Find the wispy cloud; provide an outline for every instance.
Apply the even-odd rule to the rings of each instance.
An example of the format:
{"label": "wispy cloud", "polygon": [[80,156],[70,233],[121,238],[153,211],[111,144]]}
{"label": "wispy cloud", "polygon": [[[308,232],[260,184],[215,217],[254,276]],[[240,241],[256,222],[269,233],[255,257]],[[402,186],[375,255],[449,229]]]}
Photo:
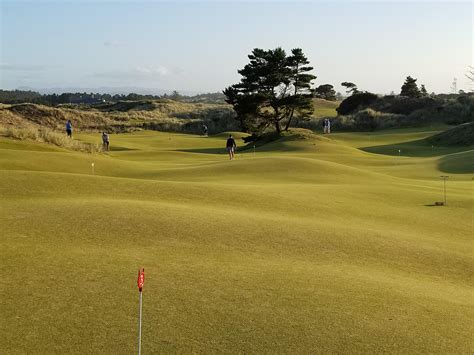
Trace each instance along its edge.
{"label": "wispy cloud", "polygon": [[172,74],[172,71],[168,68],[161,65],[155,66],[138,66],[132,69],[107,71],[94,73],[93,76],[101,78],[118,79],[141,79],[139,80],[148,79],[155,79],[159,77],[163,77]]}
{"label": "wispy cloud", "polygon": [[45,65],[38,65],[22,64],[18,64],[0,63],[0,70],[3,71],[42,71],[46,70],[51,67]]}
{"label": "wispy cloud", "polygon": [[103,42],[103,45],[106,47],[119,47],[124,45],[123,43],[115,40],[107,40]]}
{"label": "wispy cloud", "polygon": [[147,75],[156,75],[163,76],[168,75],[171,73],[169,69],[163,66],[159,65],[158,66],[138,67],[136,69],[137,72],[140,73]]}

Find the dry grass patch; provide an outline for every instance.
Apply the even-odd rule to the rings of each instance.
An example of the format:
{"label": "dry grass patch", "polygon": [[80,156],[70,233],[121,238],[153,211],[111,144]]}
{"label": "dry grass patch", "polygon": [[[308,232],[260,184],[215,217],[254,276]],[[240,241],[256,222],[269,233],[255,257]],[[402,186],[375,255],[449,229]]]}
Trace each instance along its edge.
{"label": "dry grass patch", "polygon": [[56,146],[71,150],[92,153],[101,151],[102,149],[100,145],[78,141],[68,137],[66,135],[59,133],[47,128],[37,128],[33,126],[20,128],[0,126],[0,135],[21,140],[29,140],[56,145]]}

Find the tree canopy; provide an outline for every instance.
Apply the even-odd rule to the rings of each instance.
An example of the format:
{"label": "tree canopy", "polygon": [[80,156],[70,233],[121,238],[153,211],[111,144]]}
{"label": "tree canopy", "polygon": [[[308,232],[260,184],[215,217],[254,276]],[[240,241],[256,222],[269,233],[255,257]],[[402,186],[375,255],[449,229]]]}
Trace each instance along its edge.
{"label": "tree canopy", "polygon": [[411,76],[407,76],[407,77],[404,83],[401,88],[401,92],[400,94],[401,96],[405,96],[413,98],[417,98],[422,96],[422,95],[416,83],[417,79],[412,78]]}
{"label": "tree canopy", "polygon": [[471,82],[474,82],[474,67],[470,66],[468,71],[468,75],[467,73],[466,76]]}
{"label": "tree canopy", "polygon": [[287,130],[296,114],[298,118],[303,119],[308,118],[314,111],[312,99],[313,94],[310,83],[317,77],[309,73],[313,70],[301,48],[292,49],[291,54],[287,55],[285,51],[280,48],[266,50],[255,48],[248,57],[250,61],[244,68],[237,71],[242,77],[240,82],[226,88],[223,92],[226,97],[226,102],[232,105],[243,130],[255,134],[259,134],[269,127],[273,127],[278,134],[283,130]]}
{"label": "tree canopy", "polygon": [[342,82],[341,85],[342,86],[346,87],[346,93],[349,94],[353,95],[359,93],[359,91],[356,84],[355,84],[351,82]]}
{"label": "tree canopy", "polygon": [[428,96],[428,93],[426,89],[424,84],[422,84],[420,88],[420,96]]}
{"label": "tree canopy", "polygon": [[334,89],[333,85],[328,84],[324,84],[317,87],[314,92],[316,97],[331,101],[335,101],[336,99],[336,93]]}

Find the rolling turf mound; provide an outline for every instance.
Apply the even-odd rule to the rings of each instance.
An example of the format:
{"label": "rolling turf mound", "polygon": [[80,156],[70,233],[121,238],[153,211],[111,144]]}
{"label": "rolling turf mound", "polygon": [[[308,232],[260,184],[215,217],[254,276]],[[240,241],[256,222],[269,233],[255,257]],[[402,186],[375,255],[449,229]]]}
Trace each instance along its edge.
{"label": "rolling turf mound", "polygon": [[[227,133],[211,137],[143,131],[127,134],[111,134],[111,152],[91,155],[35,142],[0,137],[0,272],[9,276],[0,279],[0,347],[4,353],[130,353],[136,351],[138,293],[136,287],[137,267],[145,267],[142,351],[158,353],[472,353],[473,286],[472,225],[472,176],[461,171],[451,175],[448,184],[448,206],[431,207],[443,198],[443,185],[439,178],[444,163],[459,168],[471,165],[468,149],[455,155],[456,148],[446,146],[440,155],[399,156],[373,153],[359,148],[401,144],[435,135],[439,130],[416,129],[366,133],[341,133],[323,137],[300,131],[254,150],[238,151],[235,161],[229,161],[224,149]],[[78,134],[75,138],[87,143],[97,142],[97,134]],[[240,146],[242,135],[233,132]]]}
{"label": "rolling turf mound", "polygon": [[330,101],[322,99],[316,98],[313,101],[315,112],[313,116],[318,118],[323,117],[332,117],[337,116],[337,113],[336,108],[340,105],[340,101]]}
{"label": "rolling turf mound", "polygon": [[474,122],[470,123],[462,124],[448,130],[427,138],[428,142],[438,146],[474,146]]}
{"label": "rolling turf mound", "polygon": [[[437,161],[438,167],[442,172],[455,174],[460,173],[474,173],[474,165],[471,163],[474,158],[474,146],[472,138],[472,124],[463,124],[453,128],[448,128],[445,126],[440,126],[438,130],[414,129],[388,130],[377,133],[364,133],[348,135],[352,143],[356,143],[360,150],[372,153],[394,156],[418,158],[431,158]],[[427,159],[418,160],[423,164],[427,162]],[[393,142],[393,137],[399,138]],[[347,138],[342,134],[343,139]]]}

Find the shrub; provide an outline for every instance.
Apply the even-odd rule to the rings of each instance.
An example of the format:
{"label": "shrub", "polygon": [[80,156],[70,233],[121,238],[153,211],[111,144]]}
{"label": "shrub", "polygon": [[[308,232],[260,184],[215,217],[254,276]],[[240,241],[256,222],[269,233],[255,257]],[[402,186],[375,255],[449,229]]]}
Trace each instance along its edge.
{"label": "shrub", "polygon": [[366,92],[361,92],[352,95],[345,99],[339,106],[336,110],[339,115],[347,115],[359,109],[367,106],[377,100],[378,96],[372,93]]}
{"label": "shrub", "polygon": [[378,111],[390,113],[408,115],[417,110],[435,108],[440,106],[443,104],[443,100],[427,97],[422,97],[418,98],[402,96],[396,96],[389,98],[385,97],[378,100],[371,107]]}
{"label": "shrub", "polygon": [[373,131],[379,127],[380,114],[373,110],[369,108],[358,112],[353,116],[353,125],[355,129],[365,131]]}

